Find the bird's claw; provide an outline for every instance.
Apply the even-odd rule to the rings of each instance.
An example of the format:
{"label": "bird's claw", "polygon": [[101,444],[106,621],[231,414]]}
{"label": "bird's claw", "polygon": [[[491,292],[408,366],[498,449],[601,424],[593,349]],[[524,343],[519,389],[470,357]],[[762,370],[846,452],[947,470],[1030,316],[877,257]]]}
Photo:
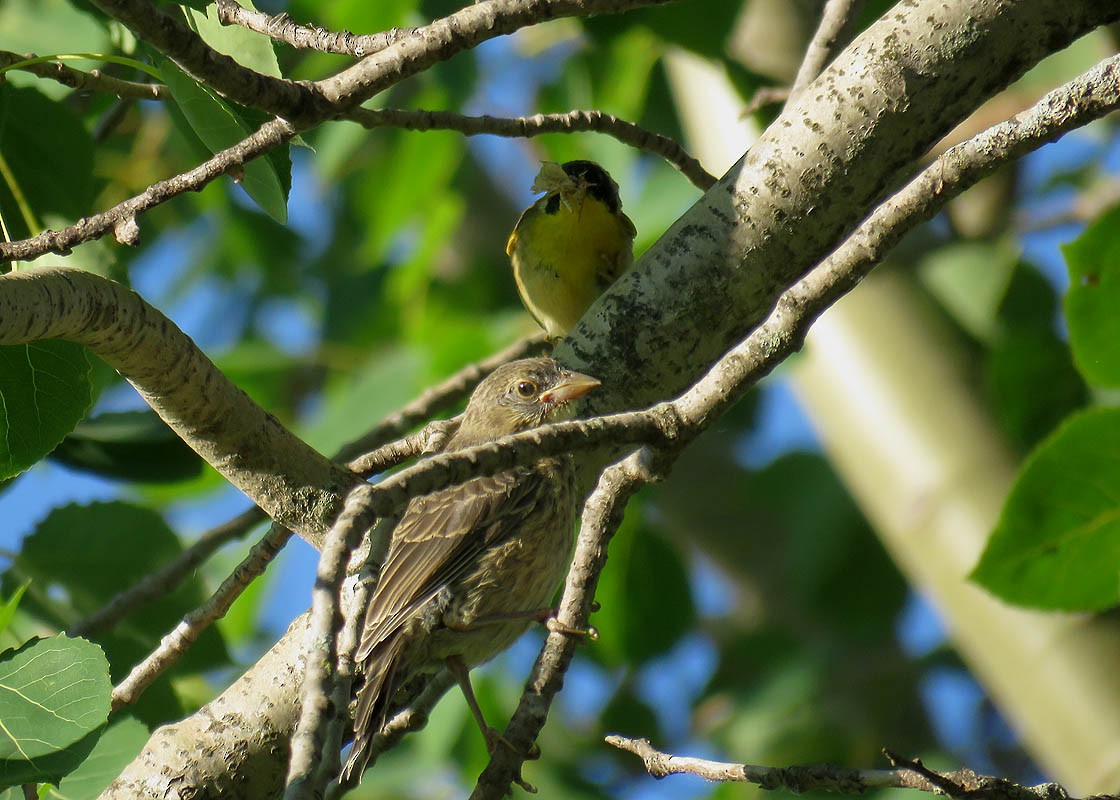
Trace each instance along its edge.
{"label": "bird's claw", "polygon": [[599,633],[594,626],[588,626],[585,628],[578,628],[566,625],[553,616],[548,618],[545,622],[545,626],[549,632],[553,632],[571,636],[585,638],[591,641],[597,641],[599,638]]}

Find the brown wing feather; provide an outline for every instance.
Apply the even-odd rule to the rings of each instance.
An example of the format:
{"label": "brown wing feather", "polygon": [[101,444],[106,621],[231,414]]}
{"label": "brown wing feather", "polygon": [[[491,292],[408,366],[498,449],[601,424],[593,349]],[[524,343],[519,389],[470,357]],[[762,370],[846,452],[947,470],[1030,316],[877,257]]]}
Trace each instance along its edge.
{"label": "brown wing feather", "polygon": [[522,469],[487,477],[478,478],[412,502],[394,533],[392,545],[367,610],[362,642],[356,655],[359,660],[365,660],[379,644],[389,638],[422,606],[438,593],[439,589],[457,580],[473,565],[484,550],[514,534],[532,507],[531,499],[544,476]]}

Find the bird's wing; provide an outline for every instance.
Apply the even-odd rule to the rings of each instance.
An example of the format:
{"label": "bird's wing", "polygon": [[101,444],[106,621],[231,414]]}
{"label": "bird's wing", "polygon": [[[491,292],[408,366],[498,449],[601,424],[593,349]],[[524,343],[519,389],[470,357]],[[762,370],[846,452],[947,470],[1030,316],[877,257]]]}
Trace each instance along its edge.
{"label": "bird's wing", "polygon": [[356,656],[364,661],[376,647],[387,639],[444,586],[465,574],[484,550],[514,534],[540,497],[539,488],[544,476],[535,471],[523,468],[493,476],[481,477],[412,501],[394,532],[388,555],[367,609],[362,641]]}
{"label": "bird's wing", "polygon": [[633,251],[632,242],[637,233],[632,221],[623,213],[619,211],[616,217],[624,245],[618,250],[609,254],[602,254],[602,262],[596,272],[596,283],[600,291],[604,291],[629,269],[633,262]]}

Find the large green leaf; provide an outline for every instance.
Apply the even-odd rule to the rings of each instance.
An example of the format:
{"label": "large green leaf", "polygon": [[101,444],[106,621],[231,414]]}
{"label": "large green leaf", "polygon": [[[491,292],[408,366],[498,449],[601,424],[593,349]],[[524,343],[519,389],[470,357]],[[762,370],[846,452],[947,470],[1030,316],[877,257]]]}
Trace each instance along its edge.
{"label": "large green leaf", "polygon": [[1032,454],[1013,487],[972,579],[1003,599],[1019,605],[1056,610],[1100,610],[1116,604],[1120,592],[1120,408],[1095,409],[1073,416]]}
{"label": "large green leaf", "polygon": [[36,782],[56,782],[85,758],[96,741],[96,734],[104,724],[109,711],[111,687],[106,660],[100,648],[87,641],[59,635],[53,638],[33,640],[17,650],[0,654],[0,786]]}
{"label": "large green leaf", "polygon": [[599,630],[600,639],[588,648],[591,655],[611,665],[625,664],[634,667],[666,652],[676,644],[683,635],[694,627],[696,619],[685,563],[680,552],[657,532],[637,521],[642,517],[640,507],[632,503],[623,526],[611,541],[609,562],[601,577],[595,596],[601,607],[590,621]]}
{"label": "large green leaf", "polygon": [[[67,506],[54,510],[26,540],[16,566],[22,576],[32,578],[34,592],[25,596],[20,608],[39,617],[41,623],[64,627],[100,608],[104,603],[181,552],[181,543],[157,512],[122,502]],[[175,590],[136,611],[108,633],[94,634],[93,638],[103,646],[111,664],[115,681],[157,645],[159,641],[186,613],[201,604],[207,593],[199,578],[192,578]],[[176,666],[175,675],[226,665],[229,661],[222,638],[214,628],[205,630]],[[150,689],[143,699],[156,707],[137,707],[135,714],[149,723],[181,710],[168,694],[157,695]],[[156,686],[166,690],[165,681]]]}
{"label": "large green leaf", "polygon": [[1100,217],[1076,239],[1063,247],[1071,282],[1065,303],[1072,349],[1077,367],[1090,383],[1104,387],[1120,387],[1120,205]]}
{"label": "large green leaf", "polygon": [[9,477],[20,473],[51,452],[85,415],[93,401],[89,377],[90,363],[82,346],[63,341],[49,340],[30,344],[0,347],[0,477]]}
{"label": "large green leaf", "polygon": [[[219,21],[217,7],[213,4],[205,4],[205,11],[200,11],[193,7],[186,10],[188,23],[210,47],[234,59],[243,66],[265,75],[280,77],[281,73],[272,41],[269,37],[240,25],[224,25]],[[240,5],[251,10],[256,10],[251,0],[236,0]]]}
{"label": "large green leaf", "polygon": [[[253,129],[234,108],[210,88],[198,83],[168,59],[157,56],[156,63],[177,107],[189,124],[193,132],[212,153],[234,146],[247,137]],[[245,164],[239,183],[249,196],[267,213],[278,222],[283,223],[287,221],[287,204],[286,179],[282,179],[273,161],[262,156]]]}

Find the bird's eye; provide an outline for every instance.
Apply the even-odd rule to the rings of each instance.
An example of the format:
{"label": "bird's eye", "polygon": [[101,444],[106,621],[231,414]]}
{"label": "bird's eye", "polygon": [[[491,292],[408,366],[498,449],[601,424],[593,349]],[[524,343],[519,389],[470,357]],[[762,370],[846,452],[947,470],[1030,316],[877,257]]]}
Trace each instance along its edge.
{"label": "bird's eye", "polygon": [[522,380],[517,383],[515,389],[519,396],[523,398],[530,398],[536,395],[538,391],[537,383],[527,380]]}

